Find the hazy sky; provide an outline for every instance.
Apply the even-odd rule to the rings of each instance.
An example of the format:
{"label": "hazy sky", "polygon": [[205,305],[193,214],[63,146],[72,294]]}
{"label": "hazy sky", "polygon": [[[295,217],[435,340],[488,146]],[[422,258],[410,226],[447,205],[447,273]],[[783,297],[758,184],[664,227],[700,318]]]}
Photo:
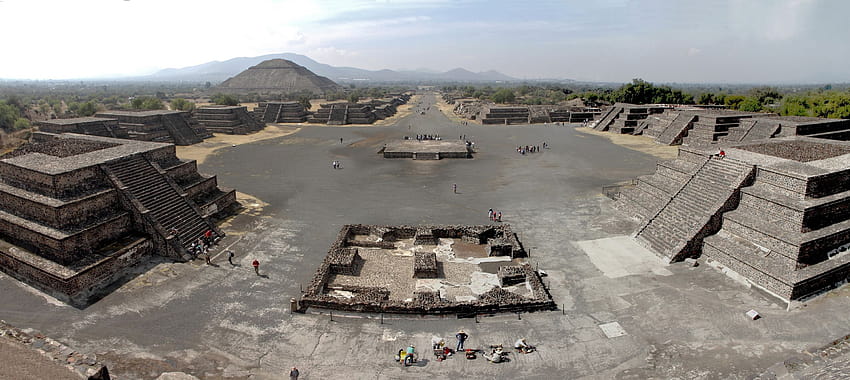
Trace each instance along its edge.
{"label": "hazy sky", "polygon": [[472,1],[456,0],[384,1],[250,0],[228,1],[194,0],[0,0],[0,33],[3,37],[0,78],[55,79],[147,74],[163,68],[189,66],[214,60],[288,52],[303,54],[325,64],[373,69],[430,69],[444,71],[460,66],[473,71],[496,70],[518,78],[567,78],[598,81],[626,81],[636,77],[656,82],[850,82],[850,0],[710,0]]}

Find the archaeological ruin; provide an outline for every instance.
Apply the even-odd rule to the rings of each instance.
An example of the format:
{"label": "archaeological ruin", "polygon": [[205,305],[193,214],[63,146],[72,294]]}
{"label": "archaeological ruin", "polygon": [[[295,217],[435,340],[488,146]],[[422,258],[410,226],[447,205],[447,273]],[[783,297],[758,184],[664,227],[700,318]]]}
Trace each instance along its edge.
{"label": "archaeological ruin", "polygon": [[272,59],[261,62],[228,79],[215,87],[214,91],[228,93],[245,93],[272,94],[276,95],[299,92],[311,92],[315,94],[322,94],[329,91],[337,91],[342,89],[338,84],[325,77],[319,76],[304,67],[284,59]]}
{"label": "archaeological ruin", "polygon": [[[846,282],[850,273],[850,256],[846,253],[850,244],[850,146],[848,142],[804,136],[790,136],[724,145],[725,157],[717,154],[717,150],[686,146],[680,147],[677,160],[658,162],[655,174],[638,177],[637,185],[621,192],[615,206],[640,222],[634,236],[636,240],[669,262],[700,257],[729,274],[740,277],[789,303],[812,296]],[[815,121],[808,119],[791,119],[800,122],[795,131],[805,133],[807,128],[819,129],[826,125],[839,125],[841,121]],[[777,118],[766,117],[767,123]]]}
{"label": "archaeological ruin", "polygon": [[265,127],[265,123],[255,118],[252,114],[247,111],[247,107],[243,106],[202,106],[193,111],[193,118],[210,133],[243,134],[247,134],[259,131]]}
{"label": "archaeological ruin", "polygon": [[385,158],[401,158],[417,160],[439,160],[445,158],[473,158],[474,150],[467,142],[460,140],[418,140],[408,139],[392,141],[387,143],[378,151]]}
{"label": "archaeological ruin", "polygon": [[500,124],[504,125],[521,124],[566,123],[582,123],[592,120],[600,115],[601,110],[593,107],[541,105],[528,106],[524,105],[498,106],[492,103],[486,103],[476,99],[450,99],[446,100],[451,104],[455,104],[453,111],[456,115],[469,120],[477,120],[484,124]]}
{"label": "archaeological ruin", "polygon": [[42,132],[51,133],[73,133],[135,140],[173,143],[177,145],[190,145],[203,141],[203,139],[211,136],[204,126],[197,123],[188,112],[163,110],[141,111],[116,111],[102,111],[93,117],[86,117],[62,119],[53,119],[35,122],[35,126]]}
{"label": "archaeological ruin", "polygon": [[32,142],[0,158],[0,270],[57,298],[75,305],[86,303],[87,297],[118,279],[129,268],[153,255],[179,260],[189,259],[186,248],[208,230],[221,233],[211,219],[229,214],[236,206],[235,191],[218,188],[216,177],[200,175],[194,160],[183,161],[175,156],[175,145],[68,133],[54,134],[39,132],[34,134]]}
{"label": "archaeological ruin", "polygon": [[344,225],[299,302],[301,311],[312,308],[367,312],[379,312],[409,314],[470,314],[517,311],[552,310],[555,305],[537,270],[525,261],[526,251],[509,225],[456,226],[444,225],[402,226]]}
{"label": "archaeological ruin", "polygon": [[257,107],[252,111],[255,118],[265,123],[302,123],[307,120],[309,113],[301,103],[293,101],[289,102],[260,102]]}
{"label": "archaeological ruin", "polygon": [[638,105],[622,103],[616,103],[605,111],[593,126],[596,130],[622,134],[628,134],[648,136],[658,143],[666,145],[698,145],[748,142],[774,137],[797,136],[805,136],[837,140],[850,140],[850,120],[791,116],[779,116],[775,114],[736,111],[703,106]]}

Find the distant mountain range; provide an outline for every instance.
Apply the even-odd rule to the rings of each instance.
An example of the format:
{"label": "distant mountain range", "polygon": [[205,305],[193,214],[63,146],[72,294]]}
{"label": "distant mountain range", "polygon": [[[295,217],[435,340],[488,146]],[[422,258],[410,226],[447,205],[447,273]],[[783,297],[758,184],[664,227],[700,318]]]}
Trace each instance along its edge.
{"label": "distant mountain range", "polygon": [[414,71],[395,71],[386,69],[375,71],[349,67],[338,67],[317,62],[307,56],[291,53],[265,55],[256,57],[241,57],[223,61],[213,61],[190,67],[165,69],[139,79],[159,81],[193,81],[202,82],[209,81],[214,83],[221,82],[263,61],[279,58],[286,59],[304,67],[318,75],[326,77],[336,82],[350,83],[363,81],[368,82],[480,82],[517,81],[517,79],[492,70],[484,72],[475,73],[462,68],[458,68],[442,73],[430,71],[426,69],[418,69]]}

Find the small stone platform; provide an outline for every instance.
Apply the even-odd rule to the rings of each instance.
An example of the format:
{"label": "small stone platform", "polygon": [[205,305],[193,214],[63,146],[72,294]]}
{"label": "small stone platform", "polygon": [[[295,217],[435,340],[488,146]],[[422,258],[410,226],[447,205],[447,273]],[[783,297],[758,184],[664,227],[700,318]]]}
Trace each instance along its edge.
{"label": "small stone platform", "polygon": [[416,160],[437,160],[445,158],[472,158],[474,152],[463,140],[429,140],[419,141],[415,139],[400,140],[389,142],[385,146],[379,153],[383,154],[384,158],[408,158]]}
{"label": "small stone platform", "polygon": [[[346,225],[342,229],[299,303],[301,311],[311,307],[364,312],[379,312],[409,314],[464,314],[515,311],[550,310],[556,307],[536,271],[524,261],[525,251],[509,225],[453,226],[400,226]],[[492,241],[499,241],[499,253],[493,254]],[[419,239],[424,233],[428,235],[430,239]]]}

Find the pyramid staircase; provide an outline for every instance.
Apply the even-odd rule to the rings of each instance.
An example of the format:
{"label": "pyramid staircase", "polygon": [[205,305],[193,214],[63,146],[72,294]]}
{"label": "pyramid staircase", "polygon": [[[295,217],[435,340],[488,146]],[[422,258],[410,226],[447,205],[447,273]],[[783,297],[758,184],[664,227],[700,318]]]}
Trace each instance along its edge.
{"label": "pyramid staircase", "polygon": [[675,145],[680,144],[688,129],[692,128],[692,124],[697,118],[697,116],[692,114],[687,114],[681,113],[675,118],[665,130],[660,133],[656,139],[656,142],[667,145]]}
{"label": "pyramid staircase", "polygon": [[745,163],[729,159],[711,158],[705,162],[656,214],[650,217],[635,233],[638,242],[654,251],[660,256],[671,262],[698,256],[702,246],[702,241],[705,236],[716,233],[720,228],[721,214],[737,207],[741,187],[751,183],[755,167]]}
{"label": "pyramid staircase", "polygon": [[[137,155],[125,160],[104,164],[104,168],[115,185],[120,189],[143,216],[147,216],[145,222],[150,223],[155,231],[168,242],[171,237],[170,230],[177,229],[178,245],[185,250],[207,230],[218,230],[206,218],[202,216],[199,209],[186,197],[178,191],[179,187],[155,166],[145,158]],[[183,252],[178,252],[176,256],[181,257]]]}

